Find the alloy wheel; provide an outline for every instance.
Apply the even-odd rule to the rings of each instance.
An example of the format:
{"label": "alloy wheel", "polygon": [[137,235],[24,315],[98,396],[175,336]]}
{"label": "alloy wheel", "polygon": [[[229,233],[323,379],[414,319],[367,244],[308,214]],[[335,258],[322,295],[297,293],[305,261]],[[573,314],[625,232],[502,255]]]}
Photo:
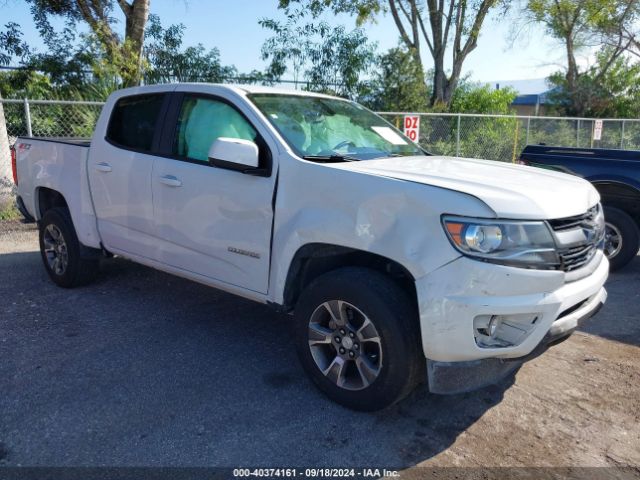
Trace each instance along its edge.
{"label": "alloy wheel", "polygon": [[607,222],[605,225],[605,234],[604,251],[608,259],[612,259],[614,257],[619,254],[622,249],[623,245],[623,238],[620,230],[616,226],[612,224]]}
{"label": "alloy wheel", "polygon": [[382,347],[381,338],[374,324],[363,312],[353,305],[347,302],[339,300],[332,300],[319,305],[310,317],[308,328],[308,343],[313,358],[317,366],[324,375],[337,386],[349,390],[362,390],[372,384],[379,377],[382,367]]}
{"label": "alloy wheel", "polygon": [[44,250],[49,268],[57,275],[63,275],[67,269],[68,263],[68,254],[67,245],[60,229],[55,224],[50,224],[45,227],[43,235]]}

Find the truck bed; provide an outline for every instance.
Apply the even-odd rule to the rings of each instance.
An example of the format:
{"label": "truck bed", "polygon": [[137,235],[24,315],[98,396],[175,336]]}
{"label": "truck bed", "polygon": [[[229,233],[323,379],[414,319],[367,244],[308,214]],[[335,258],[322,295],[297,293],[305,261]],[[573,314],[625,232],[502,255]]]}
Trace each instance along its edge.
{"label": "truck bed", "polygon": [[87,161],[91,142],[89,139],[41,137],[18,137],[15,144],[16,152],[16,167],[18,182],[18,200],[30,216],[36,219],[40,218],[39,205],[41,198],[46,198],[47,190],[58,192],[68,206],[79,239],[84,245],[95,248],[99,247],[99,239],[96,228],[93,207],[87,179]]}

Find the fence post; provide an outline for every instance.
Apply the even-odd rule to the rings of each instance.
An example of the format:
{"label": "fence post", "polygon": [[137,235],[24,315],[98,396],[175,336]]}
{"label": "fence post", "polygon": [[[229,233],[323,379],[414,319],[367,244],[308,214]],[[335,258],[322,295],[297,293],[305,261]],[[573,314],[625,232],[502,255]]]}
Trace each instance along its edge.
{"label": "fence post", "polygon": [[580,134],[580,129],[581,123],[580,119],[577,120],[576,135],[576,148],[579,148]]}
{"label": "fence post", "polygon": [[456,141],[456,157],[460,157],[460,132],[461,120],[461,116],[462,115],[458,114],[457,119],[457,129],[456,136],[457,134]]}
{"label": "fence post", "polygon": [[530,115],[527,119],[527,123],[526,138],[526,145],[529,145],[529,141],[530,127],[531,118]]}
{"label": "fence post", "polygon": [[516,163],[517,147],[518,142],[519,126],[520,124],[517,117],[514,117],[516,123],[515,128],[515,133],[513,149],[512,158],[512,163]]}
{"label": "fence post", "polygon": [[27,131],[27,136],[29,137],[33,137],[32,130],[31,117],[29,104],[27,98],[24,98],[24,109],[25,119]]}
{"label": "fence post", "polygon": [[623,150],[624,148],[624,143],[625,125],[625,121],[623,118],[621,128],[621,134],[620,149]]}

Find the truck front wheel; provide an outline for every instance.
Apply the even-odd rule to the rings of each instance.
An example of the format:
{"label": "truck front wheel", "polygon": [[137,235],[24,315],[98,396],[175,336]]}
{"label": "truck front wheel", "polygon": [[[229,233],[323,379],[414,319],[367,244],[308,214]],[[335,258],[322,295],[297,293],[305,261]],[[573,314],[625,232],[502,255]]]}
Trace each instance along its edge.
{"label": "truck front wheel", "polygon": [[605,233],[605,244],[604,251],[610,263],[610,270],[614,271],[624,266],[636,256],[640,247],[640,235],[637,224],[629,214],[617,208],[605,206],[604,211],[606,228]]}
{"label": "truck front wheel", "polygon": [[59,286],[66,288],[70,288],[86,284],[94,278],[98,270],[98,259],[87,259],[82,257],[81,246],[76,234],[69,212],[63,208],[54,208],[45,212],[39,224],[39,240],[42,259],[46,270],[51,279]]}
{"label": "truck front wheel", "polygon": [[295,310],[295,341],[302,366],[318,388],[334,401],[354,410],[372,411],[384,408],[400,400],[412,391],[424,378],[425,359],[422,353],[416,308],[402,289],[385,275],[365,268],[343,268],[323,275],[313,281],[300,297]]}

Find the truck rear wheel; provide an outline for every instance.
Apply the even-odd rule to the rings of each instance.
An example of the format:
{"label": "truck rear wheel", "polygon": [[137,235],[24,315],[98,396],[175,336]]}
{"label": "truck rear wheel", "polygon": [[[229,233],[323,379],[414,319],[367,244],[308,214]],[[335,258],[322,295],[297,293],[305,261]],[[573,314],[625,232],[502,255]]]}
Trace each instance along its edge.
{"label": "truck rear wheel", "polygon": [[366,411],[378,410],[391,405],[408,395],[424,378],[426,359],[422,356],[417,312],[406,293],[385,275],[365,268],[343,268],[318,277],[302,294],[295,309],[295,341],[301,363],[315,385],[331,399],[351,409]]}
{"label": "truck rear wheel", "polygon": [[640,235],[637,224],[632,217],[622,210],[612,207],[604,206],[604,211],[606,228],[605,233],[605,253],[610,263],[610,270],[614,271],[624,266],[636,256],[640,247]]}
{"label": "truck rear wheel", "polygon": [[76,234],[69,212],[64,208],[54,208],[45,212],[39,224],[39,240],[42,259],[46,270],[53,282],[64,288],[71,288],[89,283],[96,276],[100,262],[96,259],[88,259],[82,258],[81,246]]}

